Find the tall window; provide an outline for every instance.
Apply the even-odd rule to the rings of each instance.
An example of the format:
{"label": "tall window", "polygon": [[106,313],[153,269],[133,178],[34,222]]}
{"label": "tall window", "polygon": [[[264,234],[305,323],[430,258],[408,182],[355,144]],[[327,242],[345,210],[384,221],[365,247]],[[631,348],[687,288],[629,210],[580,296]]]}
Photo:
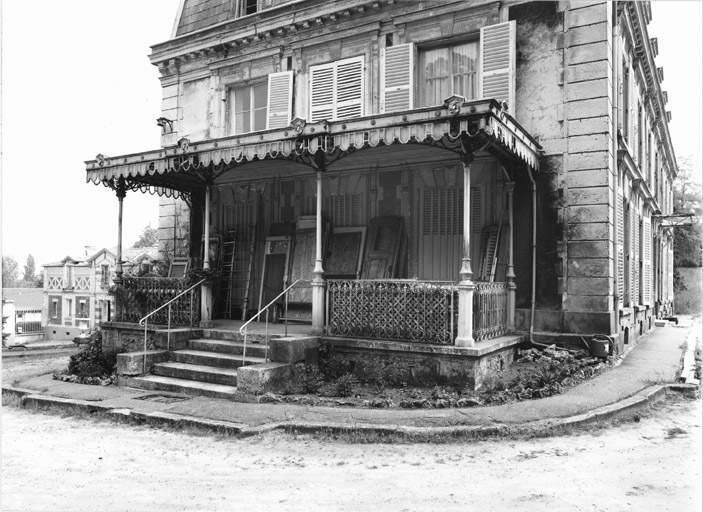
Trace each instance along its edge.
{"label": "tall window", "polygon": [[624,139],[630,144],[629,136],[630,136],[629,130],[630,116],[630,82],[629,69],[627,62],[623,62],[622,100],[622,108],[620,109],[622,113],[622,123],[621,128]]}
{"label": "tall window", "polygon": [[477,77],[479,46],[478,42],[473,42],[452,46],[427,50],[421,53],[421,69],[422,75],[419,81],[420,95],[422,106],[439,105],[447,98],[453,94],[463,96],[467,99],[473,99],[477,97]]}
{"label": "tall window", "polygon": [[230,130],[235,134],[242,134],[266,129],[267,115],[267,99],[268,87],[267,82],[257,84],[232,88],[229,90],[230,120]]}

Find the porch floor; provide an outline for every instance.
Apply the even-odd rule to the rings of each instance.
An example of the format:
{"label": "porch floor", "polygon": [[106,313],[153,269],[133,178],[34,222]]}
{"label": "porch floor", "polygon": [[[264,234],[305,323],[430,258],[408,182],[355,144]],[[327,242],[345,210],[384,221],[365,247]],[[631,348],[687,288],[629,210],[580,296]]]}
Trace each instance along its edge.
{"label": "porch floor", "polygon": [[[395,346],[412,352],[416,351],[423,352],[432,347],[431,351],[444,351],[479,357],[489,354],[497,350],[519,344],[527,339],[525,334],[516,333],[477,342],[471,347],[458,347],[454,345],[442,345],[410,342],[339,337],[320,336],[327,339],[344,340],[359,345],[371,345],[367,348],[377,348]],[[252,322],[248,327],[248,333],[253,334],[264,334],[267,329],[270,336],[282,336],[286,335],[301,336],[310,336],[312,327],[310,324],[291,323],[287,325],[280,323],[269,323],[267,327],[265,322]],[[213,320],[211,330],[234,331],[238,332],[241,327],[246,322],[232,319],[225,320]]]}

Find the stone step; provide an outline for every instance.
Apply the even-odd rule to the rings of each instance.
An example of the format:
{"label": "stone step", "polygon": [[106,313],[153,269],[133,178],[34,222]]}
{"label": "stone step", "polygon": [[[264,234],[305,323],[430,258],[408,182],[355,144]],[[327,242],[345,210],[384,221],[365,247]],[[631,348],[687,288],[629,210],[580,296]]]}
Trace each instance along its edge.
{"label": "stone step", "polygon": [[221,368],[175,362],[157,363],[153,367],[153,374],[159,376],[217,384],[235,387],[237,386],[237,369]]}
{"label": "stone step", "polygon": [[130,379],[128,385],[132,387],[136,387],[140,389],[164,391],[174,392],[194,396],[206,396],[216,398],[221,398],[233,400],[237,398],[237,387],[187,380],[155,375],[149,375],[142,377],[134,377]]}
{"label": "stone step", "polygon": [[[239,333],[239,331],[222,330],[212,329],[203,329],[203,337],[209,339],[236,341],[243,341],[244,335]],[[257,332],[258,333],[250,332],[247,336],[248,342],[258,341],[262,343],[266,341],[266,337],[265,333]],[[269,335],[268,338],[279,337],[282,335]]]}
{"label": "stone step", "polygon": [[259,364],[264,363],[265,359],[261,357],[252,357],[248,355],[244,361],[241,355],[230,354],[188,349],[189,350],[180,350],[171,352],[170,361],[175,362],[214,367],[234,369],[244,365]]}
{"label": "stone step", "polygon": [[[198,339],[193,339],[188,342],[188,350],[205,351],[218,353],[235,354],[241,355],[244,351],[244,346],[243,342],[235,341],[202,338]],[[249,356],[262,358],[266,356],[266,345],[262,343],[254,343],[248,342],[246,346],[246,355]]]}

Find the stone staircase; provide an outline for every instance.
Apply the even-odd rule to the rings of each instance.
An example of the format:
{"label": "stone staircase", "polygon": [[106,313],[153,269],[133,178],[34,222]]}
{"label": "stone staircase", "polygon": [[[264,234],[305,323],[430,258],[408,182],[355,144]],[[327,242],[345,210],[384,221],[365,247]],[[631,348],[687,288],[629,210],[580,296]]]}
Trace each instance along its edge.
{"label": "stone staircase", "polygon": [[266,338],[262,335],[250,334],[247,340],[246,355],[243,359],[244,345],[243,340],[239,333],[220,331],[206,332],[203,338],[188,340],[185,349],[170,351],[168,361],[154,364],[149,375],[130,378],[129,386],[142,389],[166,391],[201,396],[232,399],[237,398],[237,369],[242,366],[266,363]]}

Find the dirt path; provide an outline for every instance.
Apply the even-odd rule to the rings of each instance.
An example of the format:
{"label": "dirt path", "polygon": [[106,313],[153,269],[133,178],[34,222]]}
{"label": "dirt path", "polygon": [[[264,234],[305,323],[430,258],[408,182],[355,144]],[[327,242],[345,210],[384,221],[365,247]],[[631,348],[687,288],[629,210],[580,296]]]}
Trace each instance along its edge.
{"label": "dirt path", "polygon": [[701,510],[701,401],[678,400],[661,406],[638,422],[630,422],[596,432],[555,438],[434,445],[350,444],[278,433],[243,440],[169,432],[162,430],[37,413],[5,407],[2,418],[2,511],[195,511],[273,510],[278,511],[440,510],[473,511],[663,511],[692,512]]}

